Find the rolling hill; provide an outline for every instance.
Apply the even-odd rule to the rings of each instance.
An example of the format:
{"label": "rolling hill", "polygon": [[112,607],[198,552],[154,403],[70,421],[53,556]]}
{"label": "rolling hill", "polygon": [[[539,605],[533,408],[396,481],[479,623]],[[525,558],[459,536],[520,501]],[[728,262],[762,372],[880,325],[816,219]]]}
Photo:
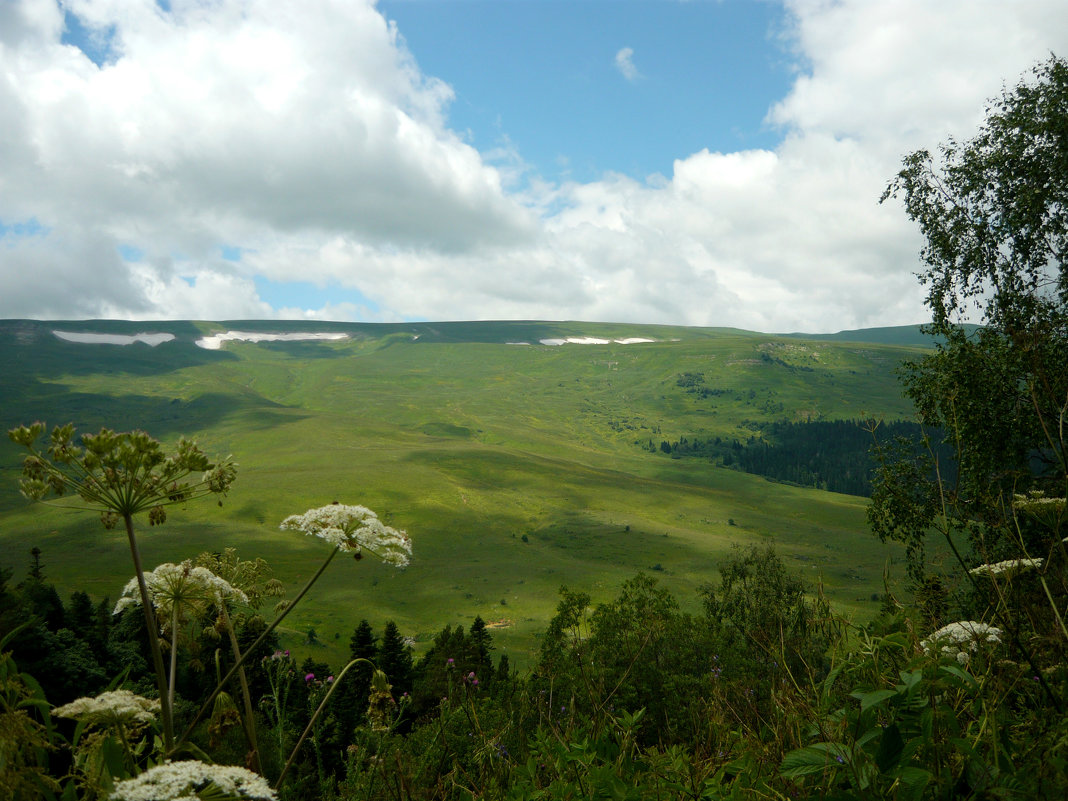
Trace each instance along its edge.
{"label": "rolling hill", "polygon": [[[306,602],[287,621],[286,644],[336,661],[360,617],[379,627],[390,618],[421,643],[447,623],[468,625],[476,614],[496,623],[496,644],[522,665],[554,609],[561,584],[605,598],[638,570],[650,571],[686,601],[715,576],[717,562],[737,544],[771,541],[813,584],[818,578],[839,608],[862,617],[872,614],[886,564],[898,555],[866,532],[863,498],[776,483],[701,460],[673,458],[655,446],[682,437],[750,438],[771,422],[912,417],[893,372],[902,360],[923,351],[917,328],[859,331],[828,339],[717,329],[535,321],[368,324],[276,321],[158,322],[0,320],[0,419],[5,429],[34,420],[75,423],[80,431],[140,428],[167,442],[193,436],[209,454],[233,455],[240,465],[238,481],[222,508],[202,504],[174,510],[164,528],[141,531],[148,566],[231,545],[245,558],[264,556],[289,586],[298,587],[327,555],[323,545],[277,529],[283,516],[336,500],[367,505],[414,539],[414,564],[399,573],[371,561],[333,563]],[[16,491],[20,452],[9,443],[0,447],[0,564],[22,575],[32,546],[40,547],[47,577],[65,594],[77,588],[114,599],[131,573],[126,544],[87,513],[29,504]],[[335,339],[249,341],[261,334],[335,334]],[[140,333],[173,336],[113,345]],[[301,645],[312,628],[322,645]]]}

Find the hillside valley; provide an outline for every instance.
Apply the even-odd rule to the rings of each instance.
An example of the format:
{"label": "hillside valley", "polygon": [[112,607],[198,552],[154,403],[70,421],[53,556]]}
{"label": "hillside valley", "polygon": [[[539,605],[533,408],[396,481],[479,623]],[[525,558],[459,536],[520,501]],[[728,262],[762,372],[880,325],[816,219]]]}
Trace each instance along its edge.
{"label": "hillside valley", "polygon": [[[839,610],[864,620],[875,612],[886,566],[899,576],[898,549],[880,544],[867,530],[863,497],[767,480],[669,447],[681,441],[763,442],[779,424],[912,418],[893,370],[929,345],[916,328],[859,331],[822,339],[718,329],[583,323],[511,322],[360,324],[285,321],[156,322],[0,320],[0,415],[5,430],[35,420],[75,424],[79,431],[142,429],[167,443],[193,437],[208,454],[232,455],[239,464],[237,482],[222,507],[195,503],[173,510],[161,529],[142,528],[142,546],[148,566],[190,557],[201,551],[235,547],[243,558],[264,557],[290,589],[297,589],[326,556],[326,545],[277,529],[282,517],[336,500],[366,505],[413,538],[414,562],[401,573],[370,560],[334,562],[304,604],[285,622],[286,647],[336,661],[361,617],[378,627],[391,619],[420,646],[445,624],[468,625],[477,614],[492,624],[495,647],[525,665],[566,584],[604,599],[640,570],[653,576],[696,609],[698,587],[714,579],[718,563],[735,545],[770,541],[813,587],[818,581]],[[125,540],[85,512],[29,503],[17,493],[20,451],[7,441],[0,449],[0,565],[23,575],[33,546],[41,549],[45,573],[65,597],[75,588],[114,598],[132,573]]]}

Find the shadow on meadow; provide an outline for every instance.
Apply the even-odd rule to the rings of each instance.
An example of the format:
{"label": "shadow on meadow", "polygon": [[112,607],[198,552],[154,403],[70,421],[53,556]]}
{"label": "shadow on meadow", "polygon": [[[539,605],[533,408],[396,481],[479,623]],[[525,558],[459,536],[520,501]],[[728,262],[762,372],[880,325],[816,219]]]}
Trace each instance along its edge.
{"label": "shadow on meadow", "polygon": [[[193,344],[204,333],[190,321],[140,322],[112,321],[48,321],[9,320],[0,322],[0,367],[9,375],[33,379],[49,380],[66,375],[116,375],[149,376],[172,372],[189,367],[237,360],[236,356],[223,350],[207,350]],[[152,347],[142,343],[127,345],[85,344],[61,340],[51,332],[61,331],[124,335],[133,335],[140,332],[164,332],[174,334],[175,340]]]}

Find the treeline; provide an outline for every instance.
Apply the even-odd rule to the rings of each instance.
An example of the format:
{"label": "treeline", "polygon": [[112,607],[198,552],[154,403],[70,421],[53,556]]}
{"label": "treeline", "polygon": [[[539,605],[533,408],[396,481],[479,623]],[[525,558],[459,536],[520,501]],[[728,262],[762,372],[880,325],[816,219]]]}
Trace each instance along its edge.
{"label": "treeline", "polygon": [[[710,459],[723,466],[767,477],[773,480],[870,498],[872,491],[871,477],[878,464],[878,458],[872,447],[878,443],[909,442],[917,455],[926,451],[923,428],[916,423],[905,421],[880,422],[873,435],[871,421],[853,420],[830,421],[792,422],[783,421],[767,424],[752,424],[754,432],[748,439],[684,437],[674,442],[663,440],[658,446],[650,439],[647,448],[679,457],[690,456]],[[953,451],[941,441],[941,431],[927,431],[930,445],[941,466],[943,478],[952,478]]]}

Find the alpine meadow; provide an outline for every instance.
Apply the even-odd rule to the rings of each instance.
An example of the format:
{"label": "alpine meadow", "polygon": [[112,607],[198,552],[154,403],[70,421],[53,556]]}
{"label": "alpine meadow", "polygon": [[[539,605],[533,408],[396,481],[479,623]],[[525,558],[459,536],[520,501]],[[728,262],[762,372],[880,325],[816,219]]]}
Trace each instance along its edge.
{"label": "alpine meadow", "polygon": [[[861,442],[852,448],[865,458],[872,440],[866,421],[910,419],[912,405],[902,396],[893,370],[926,340],[916,329],[866,332],[874,340],[911,336],[912,345],[786,338],[738,331],[558,323],[458,323],[383,325],[231,322],[159,324],[3,322],[4,429],[39,418],[90,433],[126,422],[165,442],[189,436],[210,456],[233,456],[239,473],[221,509],[193,505],[143,542],[146,564],[183,560],[191,552],[234,546],[243,557],[262,556],[291,587],[318,561],[316,548],[276,529],[282,518],[303,506],[355,501],[387,514],[387,521],[410,531],[418,542],[414,563],[401,574],[368,564],[331,572],[282,632],[286,647],[337,661],[358,619],[393,620],[420,645],[447,623],[466,625],[476,616],[504,623],[493,635],[518,665],[527,665],[555,608],[560,585],[585,587],[604,600],[637,571],[649,571],[696,608],[697,591],[736,544],[772,543],[811,582],[821,581],[842,612],[866,619],[875,613],[886,567],[904,555],[866,533],[865,502],[857,497],[781,483],[722,467],[723,456],[686,452],[687,442],[765,440],[762,427],[780,421],[845,421]],[[121,555],[126,545],[83,514],[28,504],[18,493],[19,452],[11,445],[4,448],[3,552],[18,556],[11,569],[22,570],[32,547],[40,548],[49,578],[64,594],[81,588],[96,597],[115,596],[128,571]],[[219,351],[198,347],[195,340],[227,330],[343,333],[340,341],[228,342]],[[176,339],[154,346],[67,342],[53,331],[129,335],[144,331],[171,333]],[[539,344],[569,338],[609,343]],[[303,645],[314,628],[319,646]]]}
{"label": "alpine meadow", "polygon": [[822,799],[828,801],[1064,798],[1068,793],[1068,278],[1068,63],[1052,55],[993,101],[973,138],[907,154],[884,190],[920,229],[928,324],[815,336],[673,326],[523,321],[433,323],[0,321],[0,413],[10,438],[0,457],[0,796],[22,799],[589,799]]}

